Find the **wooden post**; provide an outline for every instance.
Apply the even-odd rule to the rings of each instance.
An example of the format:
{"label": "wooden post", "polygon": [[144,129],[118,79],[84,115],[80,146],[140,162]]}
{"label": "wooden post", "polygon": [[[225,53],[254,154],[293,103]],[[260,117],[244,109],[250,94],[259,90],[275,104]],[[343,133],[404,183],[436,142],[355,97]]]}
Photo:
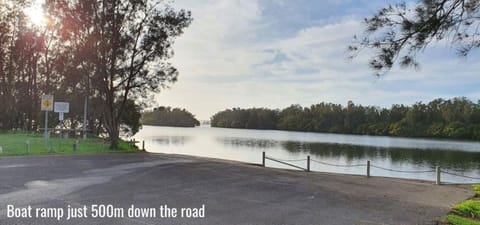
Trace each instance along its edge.
{"label": "wooden post", "polygon": [[76,142],[73,143],[73,151],[76,152],[79,146],[79,144],[78,139],[74,141]]}
{"label": "wooden post", "polygon": [[307,172],[310,172],[310,157],[308,154],[307,159]]}
{"label": "wooden post", "polygon": [[28,140],[26,142],[26,153],[28,156],[30,148],[30,144]]}
{"label": "wooden post", "polygon": [[145,141],[143,139],[142,144],[142,150],[145,151]]}
{"label": "wooden post", "polygon": [[366,169],[367,175],[366,173],[368,179],[370,176],[370,160],[368,160],[367,163],[367,171]]}
{"label": "wooden post", "polygon": [[265,152],[262,152],[262,166],[265,167]]}
{"label": "wooden post", "polygon": [[436,166],[436,185],[441,185],[441,170],[439,166]]}

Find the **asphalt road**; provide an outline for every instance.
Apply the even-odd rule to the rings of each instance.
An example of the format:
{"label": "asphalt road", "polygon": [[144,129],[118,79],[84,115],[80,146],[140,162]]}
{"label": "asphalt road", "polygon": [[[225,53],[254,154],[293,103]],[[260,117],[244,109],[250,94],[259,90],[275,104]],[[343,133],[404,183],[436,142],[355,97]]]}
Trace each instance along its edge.
{"label": "asphalt road", "polygon": [[[449,211],[452,205],[474,195],[468,186],[445,185],[437,186],[430,183],[407,180],[320,173],[310,173],[266,168],[234,162],[185,156],[140,153],[136,154],[119,154],[76,156],[4,157],[0,157],[0,224],[191,224],[236,224],[240,225],[263,224],[349,224],[432,224]],[[67,220],[69,213],[78,217]],[[129,216],[129,211],[138,213]],[[133,204],[136,210],[129,210]],[[22,216],[31,218],[17,218]]]}

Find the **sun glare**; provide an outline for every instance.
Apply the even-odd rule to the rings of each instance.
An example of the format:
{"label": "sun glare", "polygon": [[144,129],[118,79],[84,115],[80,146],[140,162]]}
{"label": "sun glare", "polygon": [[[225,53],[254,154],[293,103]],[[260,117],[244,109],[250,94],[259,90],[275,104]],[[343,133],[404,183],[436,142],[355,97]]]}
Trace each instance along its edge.
{"label": "sun glare", "polygon": [[31,24],[38,27],[42,27],[46,26],[47,22],[47,19],[45,15],[43,6],[44,2],[44,0],[33,0],[32,5],[24,9],[25,14],[26,14],[29,19]]}

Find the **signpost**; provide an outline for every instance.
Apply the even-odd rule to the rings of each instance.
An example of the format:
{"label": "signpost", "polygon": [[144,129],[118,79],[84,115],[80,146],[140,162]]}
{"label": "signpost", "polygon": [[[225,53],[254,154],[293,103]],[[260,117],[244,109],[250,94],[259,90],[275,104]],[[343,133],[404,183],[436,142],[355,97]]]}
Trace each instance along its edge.
{"label": "signpost", "polygon": [[64,120],[64,113],[69,113],[69,103],[67,102],[55,102],[54,105],[54,112],[59,113],[59,120],[62,121]]}
{"label": "signpost", "polygon": [[[55,102],[54,105],[54,112],[59,113],[59,121],[63,121],[64,119],[64,113],[69,113],[69,103],[67,102]],[[61,135],[64,135],[62,134],[64,133],[60,132]]]}
{"label": "signpost", "polygon": [[49,111],[53,111],[53,95],[43,95],[41,101],[41,110],[44,111],[45,111],[45,123],[44,138],[47,139],[48,139],[48,113]]}

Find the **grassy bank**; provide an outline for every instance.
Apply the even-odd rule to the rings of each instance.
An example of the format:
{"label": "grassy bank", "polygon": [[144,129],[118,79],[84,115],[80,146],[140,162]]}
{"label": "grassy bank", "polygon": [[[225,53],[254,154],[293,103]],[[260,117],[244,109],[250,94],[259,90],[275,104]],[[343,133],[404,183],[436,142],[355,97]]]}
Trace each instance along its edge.
{"label": "grassy bank", "polygon": [[[90,137],[85,140],[78,138],[69,138],[51,137],[46,141],[41,134],[10,133],[0,133],[0,150],[1,148],[0,156],[36,155],[61,154],[88,154],[101,153],[116,152],[114,153],[123,152],[138,152],[138,148],[135,147],[124,141],[120,142],[118,150],[110,150],[108,142],[102,139],[94,137]],[[77,149],[74,149],[74,145],[76,145]]]}
{"label": "grassy bank", "polygon": [[451,212],[443,218],[440,224],[455,225],[480,225],[480,185],[473,185],[475,193],[475,197],[467,200],[454,206]]}

